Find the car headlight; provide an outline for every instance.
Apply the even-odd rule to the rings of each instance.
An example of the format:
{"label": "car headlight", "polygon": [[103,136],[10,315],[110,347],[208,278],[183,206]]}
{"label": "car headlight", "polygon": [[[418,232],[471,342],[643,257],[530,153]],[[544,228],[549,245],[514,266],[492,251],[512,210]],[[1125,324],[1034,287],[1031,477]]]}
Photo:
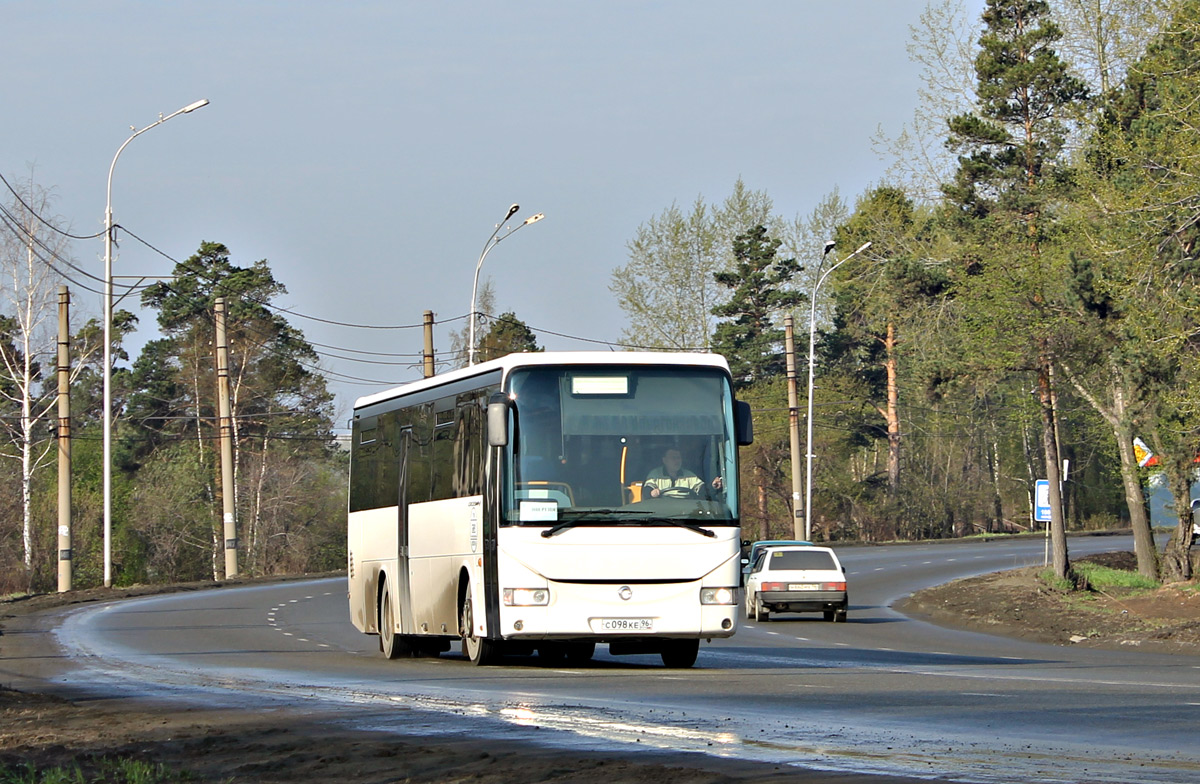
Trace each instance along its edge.
{"label": "car headlight", "polygon": [[702,605],[731,605],[735,604],[736,593],[734,589],[721,587],[723,588],[702,588],[700,592],[700,600]]}
{"label": "car headlight", "polygon": [[530,588],[505,588],[503,592],[503,604],[507,606],[544,606],[549,604],[549,589],[541,588],[536,589]]}

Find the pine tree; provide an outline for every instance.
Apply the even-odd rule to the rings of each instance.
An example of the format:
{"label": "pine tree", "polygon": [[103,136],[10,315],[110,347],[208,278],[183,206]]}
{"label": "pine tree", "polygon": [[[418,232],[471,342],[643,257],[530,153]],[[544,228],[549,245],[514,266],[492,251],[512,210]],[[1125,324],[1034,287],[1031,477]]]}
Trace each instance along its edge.
{"label": "pine tree", "polygon": [[760,225],[734,238],[733,244],[734,264],[732,270],[715,273],[714,277],[718,284],[732,291],[727,302],[712,309],[713,314],[726,320],[717,325],[712,342],[714,351],[727,357],[736,386],[744,386],[784,373],[785,358],[781,349],[784,336],[782,328],[776,326],[778,315],[807,301],[805,295],[786,287],[801,269],[794,259],[776,259],[781,242],[769,236],[765,227]]}
{"label": "pine tree", "polygon": [[480,362],[498,358],[511,353],[530,352],[539,352],[543,350],[537,344],[536,336],[531,329],[510,310],[496,317],[488,331],[483,335],[478,348],[478,358]]}
{"label": "pine tree", "polygon": [[960,154],[957,175],[945,188],[952,225],[964,240],[960,285],[972,297],[966,324],[980,344],[977,358],[987,363],[1003,362],[1016,369],[1023,365],[1035,371],[1042,408],[1042,442],[1051,494],[1054,571],[1064,579],[1070,574],[1060,490],[1060,471],[1055,418],[1055,395],[1052,385],[1055,344],[1055,309],[1049,305],[1059,297],[1062,276],[1053,256],[1045,253],[1053,205],[1067,190],[1069,169],[1059,164],[1066,132],[1060,120],[1088,96],[1083,82],[1070,74],[1054,48],[1062,33],[1049,18],[1049,6],[1042,0],[988,0],[983,16],[985,27],[976,61],[978,112],[950,119],[948,146]]}

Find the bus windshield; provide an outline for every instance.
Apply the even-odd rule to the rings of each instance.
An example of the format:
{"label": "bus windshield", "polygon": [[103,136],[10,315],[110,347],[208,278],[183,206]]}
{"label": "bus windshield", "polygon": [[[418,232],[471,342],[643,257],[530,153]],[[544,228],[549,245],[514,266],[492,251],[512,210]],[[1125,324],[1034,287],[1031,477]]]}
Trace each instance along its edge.
{"label": "bus windshield", "polygon": [[615,525],[738,525],[738,495],[732,395],[726,374],[711,368],[606,366],[583,368],[528,368],[512,372],[509,387],[512,409],[512,430],[504,479],[502,520],[505,524],[561,527],[564,523]]}

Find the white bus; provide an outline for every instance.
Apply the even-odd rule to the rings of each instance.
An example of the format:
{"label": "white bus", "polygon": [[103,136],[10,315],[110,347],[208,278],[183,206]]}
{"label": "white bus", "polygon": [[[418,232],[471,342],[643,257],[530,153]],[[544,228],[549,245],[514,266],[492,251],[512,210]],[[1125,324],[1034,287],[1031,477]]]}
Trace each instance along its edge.
{"label": "white bus", "polygon": [[[356,628],[378,636],[385,657],[436,655],[461,638],[463,654],[474,664],[487,664],[506,654],[530,654],[577,663],[591,658],[597,643],[607,643],[611,654],[658,653],[667,667],[691,667],[701,641],[735,633],[740,561],[737,446],[751,442],[749,407],[733,398],[727,362],[714,354],[564,352],[516,354],[358,399],[353,416],[348,525],[349,610]],[[673,449],[674,477],[643,484]]]}

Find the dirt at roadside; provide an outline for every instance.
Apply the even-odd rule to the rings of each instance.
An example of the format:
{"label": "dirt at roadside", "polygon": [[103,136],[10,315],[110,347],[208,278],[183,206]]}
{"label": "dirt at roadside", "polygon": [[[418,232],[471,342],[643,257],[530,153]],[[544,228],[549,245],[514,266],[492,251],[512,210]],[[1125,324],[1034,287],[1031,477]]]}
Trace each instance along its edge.
{"label": "dirt at roadside", "polygon": [[[87,774],[105,757],[133,758],[185,773],[190,782],[286,782],[290,784],[392,782],[439,782],[591,784],[778,784],[915,784],[916,779],[816,772],[776,765],[725,760],[700,755],[647,752],[629,755],[566,752],[540,747],[439,738],[433,742],[389,734],[337,729],[318,717],[293,713],[229,711],[115,700],[70,702],[47,695],[4,689],[3,660],[14,647],[4,634],[23,633],[39,612],[70,604],[161,592],[154,588],[99,590],[0,602],[0,767],[80,765]],[[1200,593],[1195,584],[1167,587],[1137,596],[1104,594],[1082,597],[1052,590],[1039,579],[1040,566],[968,579],[925,590],[905,601],[902,610],[940,623],[1059,644],[1152,650],[1158,652],[1200,654]],[[1132,568],[1130,552],[1088,558],[1121,568]],[[196,584],[171,590],[211,589],[211,584]]]}
{"label": "dirt at roadside", "polygon": [[[897,606],[900,611],[941,624],[1054,644],[1116,649],[1135,648],[1152,652],[1200,655],[1200,588],[1195,581],[1161,587],[1154,591],[1063,592],[1050,587],[1038,577],[1045,567],[1031,567],[960,580],[918,592]],[[1136,557],[1130,552],[1097,554],[1078,559],[1125,570],[1136,570]]]}
{"label": "dirt at roadside", "polygon": [[131,758],[183,774],[180,781],[197,782],[292,784],[391,782],[473,782],[477,784],[552,782],[556,784],[676,784],[780,784],[785,781],[825,784],[915,784],[916,780],[806,772],[784,766],[727,761],[684,754],[652,753],[632,755],[567,753],[538,747],[441,740],[434,744],[384,733],[331,729],[329,724],[302,717],[213,710],[67,702],[45,695],[0,690],[0,768],[80,766],[86,775],[101,768],[102,758]]}

